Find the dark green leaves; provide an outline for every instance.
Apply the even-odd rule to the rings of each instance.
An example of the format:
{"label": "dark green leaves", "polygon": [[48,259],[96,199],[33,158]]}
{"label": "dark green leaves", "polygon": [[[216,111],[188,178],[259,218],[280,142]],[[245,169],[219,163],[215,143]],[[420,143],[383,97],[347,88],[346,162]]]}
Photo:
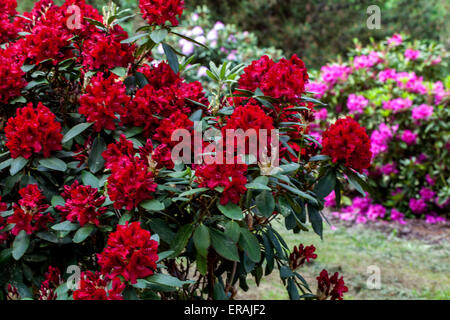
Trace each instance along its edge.
{"label": "dark green leaves", "polygon": [[99,136],[95,138],[95,139],[92,146],[92,150],[89,157],[88,161],[88,165],[91,172],[95,174],[96,173],[102,169],[105,162],[104,158],[102,157],[102,153],[106,150],[106,145],[103,139]]}
{"label": "dark green leaves", "polygon": [[175,74],[178,74],[179,70],[179,62],[176,54],[173,48],[169,45],[165,43],[163,43],[162,46],[167,58],[169,64]]}
{"label": "dark green leaves", "polygon": [[28,160],[22,157],[17,157],[19,158],[16,158],[11,162],[10,171],[11,176],[13,176],[23,169],[27,164],[28,162]]}
{"label": "dark green leaves", "polygon": [[261,258],[261,253],[260,246],[258,240],[255,235],[252,234],[249,230],[245,228],[241,228],[241,236],[239,240],[239,244],[243,249],[251,260],[256,263],[260,262]]}
{"label": "dark green leaves", "polygon": [[218,254],[226,259],[233,261],[239,261],[239,256],[237,248],[235,244],[220,231],[214,229],[210,229],[210,233],[212,245],[215,250]]}
{"label": "dark green leaves", "polygon": [[13,243],[13,246],[12,255],[15,260],[20,260],[23,255],[24,255],[28,248],[30,243],[30,236],[26,234],[27,233],[23,230],[19,232],[19,233],[16,237]]}
{"label": "dark green leaves", "polygon": [[50,157],[52,158],[41,159],[39,162],[40,165],[48,169],[57,171],[64,172],[67,170],[67,166],[65,162],[55,157]]}
{"label": "dark green leaves", "polygon": [[69,221],[65,221],[58,224],[56,224],[51,227],[53,230],[60,231],[73,231],[78,229],[79,227],[79,225],[75,223],[73,223]]}
{"label": "dark green leaves", "polygon": [[207,257],[208,249],[210,245],[211,239],[210,241],[210,236],[208,228],[204,225],[200,224],[197,228],[194,233],[193,239],[197,250],[203,257]]}
{"label": "dark green leaves", "polygon": [[322,239],[323,235],[323,221],[318,209],[314,206],[312,205],[308,205],[308,213],[309,219],[313,228],[314,232],[320,236]]}
{"label": "dark green leaves", "polygon": [[275,208],[275,201],[271,192],[269,191],[262,191],[256,198],[256,206],[258,210],[264,217],[271,217]]}
{"label": "dark green leaves", "polygon": [[65,143],[69,141],[77,136],[83,132],[93,124],[94,123],[80,123],[69,130],[64,136],[62,140],[62,143]]}
{"label": "dark green leaves", "polygon": [[75,243],[79,243],[83,242],[86,238],[90,236],[90,234],[94,231],[95,227],[95,226],[91,224],[88,224],[78,229],[73,238],[73,242]]}
{"label": "dark green leaves", "polygon": [[323,199],[327,196],[334,190],[336,182],[336,173],[331,167],[326,173],[318,182],[316,185],[314,190],[319,199]]}
{"label": "dark green leaves", "polygon": [[218,205],[218,209],[227,217],[234,220],[242,220],[244,216],[241,208],[237,205],[231,202],[230,202],[224,206],[219,204]]}
{"label": "dark green leaves", "polygon": [[168,34],[168,30],[166,29],[156,29],[158,30],[154,30],[150,35],[150,38],[157,44],[161,42],[165,39]]}
{"label": "dark green leaves", "polygon": [[175,257],[179,255],[184,249],[186,246],[192,234],[193,230],[193,226],[192,224],[189,224],[185,225],[180,228],[172,242],[172,246],[171,248],[174,252],[172,256]]}
{"label": "dark green leaves", "polygon": [[159,211],[164,210],[165,207],[164,204],[159,201],[155,199],[151,199],[153,200],[148,200],[141,203],[140,204],[141,207],[149,211]]}

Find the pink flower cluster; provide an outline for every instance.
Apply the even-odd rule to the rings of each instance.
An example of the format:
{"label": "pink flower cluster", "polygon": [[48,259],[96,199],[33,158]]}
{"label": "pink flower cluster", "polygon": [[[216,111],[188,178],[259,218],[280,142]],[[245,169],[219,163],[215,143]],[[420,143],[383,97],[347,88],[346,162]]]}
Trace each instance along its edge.
{"label": "pink flower cluster", "polygon": [[350,94],[347,101],[347,107],[351,114],[359,114],[364,112],[364,108],[368,106],[369,102],[365,97],[360,95]]}
{"label": "pink flower cluster", "polygon": [[394,112],[400,112],[405,110],[411,107],[412,105],[412,101],[408,98],[397,98],[395,99],[383,102],[383,108],[388,110],[392,110]]}

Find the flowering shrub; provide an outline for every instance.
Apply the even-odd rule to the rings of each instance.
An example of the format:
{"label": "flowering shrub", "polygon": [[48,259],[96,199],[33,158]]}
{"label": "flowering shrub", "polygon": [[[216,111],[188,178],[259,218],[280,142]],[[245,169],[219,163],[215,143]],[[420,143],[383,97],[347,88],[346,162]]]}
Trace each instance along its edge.
{"label": "flowering shrub", "polygon": [[[248,291],[247,279],[253,275],[257,284],[277,266],[291,299],[341,299],[346,289],[342,277],[321,272],[316,295],[297,270],[316,257],[314,246],[299,245],[292,253],[272,224],[275,219],[284,221],[286,228],[296,233],[312,230],[322,237],[324,199],[334,190],[341,190],[346,179],[359,188],[365,187],[365,177],[359,172],[368,166],[370,144],[364,130],[354,120],[343,119],[330,128],[326,136],[326,154],[320,154],[322,146],[308,131],[316,116],[314,106],[318,101],[304,94],[309,75],[303,61],[296,56],[276,61],[264,56],[247,67],[239,80],[240,68],[226,63],[218,67],[213,62],[208,74],[216,86],[206,94],[199,82],[187,82],[182,76],[187,64],[180,63],[175,49],[164,41],[169,33],[177,35],[174,29],[183,10],[183,1],[142,0],[139,7],[148,23],[130,38],[119,25],[122,13],[114,4],[104,9],[104,17],[82,0],[71,0],[59,7],[50,0],[40,0],[32,11],[9,21],[14,9],[2,9],[1,29],[13,22],[18,35],[8,35],[0,56],[10,68],[0,68],[1,76],[8,80],[0,89],[0,264],[1,268],[0,299],[65,299],[88,300],[156,299],[233,299],[239,287]],[[272,134],[259,139],[260,151],[252,152],[256,142],[247,136],[237,142],[227,132],[238,130]],[[151,52],[161,42],[167,59],[155,64]],[[66,8],[77,4],[83,17],[75,26]],[[177,157],[173,157],[180,145],[179,134],[200,137],[184,144]],[[210,130],[226,134],[226,138],[206,136]]]}
{"label": "flowering shrub", "polygon": [[[358,42],[347,62],[333,63],[322,67],[320,72],[313,81],[308,84],[308,90],[314,92],[314,96],[329,104],[319,112],[322,116],[322,120],[338,117],[343,113],[351,113],[356,120],[367,128],[371,140],[372,166],[367,170],[373,189],[370,198],[353,197],[353,204],[347,206],[334,214],[343,219],[363,223],[381,218],[406,223],[405,218],[425,218],[428,223],[445,222],[450,206],[449,169],[449,100],[450,76],[445,78],[447,67],[445,62],[448,55],[440,45],[416,41],[406,41],[405,37],[399,34],[395,34],[384,42],[362,47]],[[332,193],[327,199],[327,205],[336,206],[336,195]],[[323,153],[328,154],[327,140],[323,140]],[[316,126],[313,130],[318,137],[323,128]],[[339,148],[334,142],[333,148]]]}

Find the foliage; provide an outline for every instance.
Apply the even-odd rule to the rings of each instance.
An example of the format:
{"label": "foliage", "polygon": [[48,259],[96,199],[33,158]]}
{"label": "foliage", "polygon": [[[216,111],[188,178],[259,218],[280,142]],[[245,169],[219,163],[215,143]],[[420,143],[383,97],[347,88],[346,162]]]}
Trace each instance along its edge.
{"label": "foliage", "polygon": [[[322,237],[324,199],[333,189],[340,190],[347,180],[360,189],[366,188],[365,177],[341,161],[320,153],[321,146],[307,131],[315,116],[313,107],[320,102],[304,94],[308,73],[302,60],[296,56],[276,62],[265,56],[251,64],[239,79],[243,67],[210,63],[207,75],[217,84],[207,99],[199,82],[187,82],[181,76],[189,63],[178,59],[178,50],[164,41],[169,34],[178,34],[168,2],[141,0],[146,9],[146,24],[129,37],[119,23],[128,20],[129,10],[120,11],[114,4],[104,8],[104,16],[81,0],[69,0],[60,6],[45,0],[37,3],[32,11],[14,17],[12,32],[2,46],[0,56],[7,68],[0,68],[1,77],[7,80],[0,87],[1,108],[0,201],[0,296],[7,299],[232,299],[238,287],[248,291],[247,281],[251,276],[258,282],[277,268],[291,299],[341,299],[346,290],[342,276],[322,271],[318,279],[320,285],[316,295],[297,270],[305,261],[316,257],[312,246],[295,248],[292,255],[281,235],[271,226],[275,217],[282,216],[287,230],[297,233],[312,230]],[[178,144],[172,136],[181,132],[196,136],[208,129],[219,131],[249,129],[258,131],[279,129],[279,142],[272,136],[274,148],[254,153],[246,138],[235,148],[234,139],[201,136],[193,150],[183,148],[182,161],[172,157]],[[226,146],[232,163],[206,162],[204,155],[224,156],[216,144]],[[75,2],[84,17],[74,29],[68,7]],[[161,42],[166,61],[155,62],[150,52]],[[182,12],[182,1],[172,0],[169,5],[176,12]],[[367,140],[364,129],[358,126],[358,137]],[[0,22],[2,27],[11,23],[7,14]],[[279,149],[281,165],[272,162]],[[191,161],[199,155],[205,161]],[[76,269],[82,272],[76,279]]]}
{"label": "foliage", "polygon": [[[328,104],[328,118],[338,117],[342,114],[350,113],[369,130],[372,142],[373,162],[369,174],[373,191],[371,195],[372,200],[355,198],[352,206],[344,208],[341,218],[363,222],[380,218],[388,218],[404,223],[404,216],[426,218],[429,223],[441,222],[448,216],[450,200],[449,177],[449,99],[450,78],[447,73],[448,54],[442,46],[433,42],[406,40],[405,36],[396,34],[385,41],[375,42],[365,48],[356,40],[356,48],[352,50],[347,61],[339,61],[323,66],[315,81],[309,84],[309,90],[316,92],[315,97],[321,99]],[[333,206],[333,195],[329,198],[329,203]],[[325,120],[327,113],[324,109],[322,113]]]}

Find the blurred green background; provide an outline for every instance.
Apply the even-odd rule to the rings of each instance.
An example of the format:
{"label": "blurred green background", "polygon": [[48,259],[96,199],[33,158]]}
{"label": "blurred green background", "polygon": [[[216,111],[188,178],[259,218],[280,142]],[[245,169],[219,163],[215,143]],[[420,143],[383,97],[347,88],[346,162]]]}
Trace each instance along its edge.
{"label": "blurred green background", "polygon": [[[436,40],[450,47],[450,1],[444,0],[386,0],[382,1],[368,0],[228,0],[185,0],[186,6],[190,12],[200,5],[207,5],[211,12],[212,18],[219,21],[236,24],[239,29],[254,32],[259,39],[259,45],[265,47],[272,46],[281,49],[288,55],[296,53],[303,58],[309,67],[319,67],[329,60],[339,55],[345,55],[347,48],[352,47],[353,38],[359,38],[363,45],[369,42],[371,37],[378,41],[393,33],[404,32],[409,34],[415,39],[425,39]],[[371,5],[378,5],[381,10],[381,30],[371,30],[367,28],[366,22],[368,18],[367,9]],[[121,7],[137,8],[139,0],[113,0]],[[32,0],[18,0],[20,11],[29,10],[36,1]],[[100,8],[110,0],[87,0],[87,2]],[[61,1],[55,0],[56,4]]]}

